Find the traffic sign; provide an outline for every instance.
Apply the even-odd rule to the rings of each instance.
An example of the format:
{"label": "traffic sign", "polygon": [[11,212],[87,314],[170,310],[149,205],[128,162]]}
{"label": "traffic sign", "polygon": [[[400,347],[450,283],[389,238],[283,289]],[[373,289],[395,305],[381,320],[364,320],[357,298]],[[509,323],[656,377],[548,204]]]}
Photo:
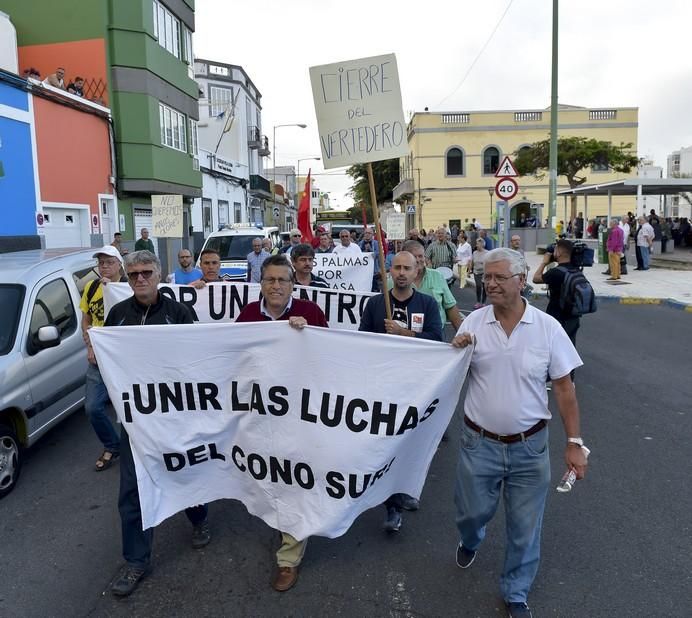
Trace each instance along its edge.
{"label": "traffic sign", "polygon": [[511,200],[518,192],[518,183],[512,178],[508,177],[499,179],[496,185],[495,190],[497,197],[503,200]]}
{"label": "traffic sign", "polygon": [[416,210],[416,208],[414,204],[409,204],[407,207],[407,214],[415,214]]}
{"label": "traffic sign", "polygon": [[498,178],[517,177],[518,173],[512,162],[507,154],[503,159],[496,172],[494,176]]}

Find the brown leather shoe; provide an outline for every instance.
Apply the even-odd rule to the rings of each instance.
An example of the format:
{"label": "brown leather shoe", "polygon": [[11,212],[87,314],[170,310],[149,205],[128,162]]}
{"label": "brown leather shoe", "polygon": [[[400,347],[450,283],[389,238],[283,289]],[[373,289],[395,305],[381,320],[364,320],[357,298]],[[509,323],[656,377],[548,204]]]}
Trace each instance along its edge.
{"label": "brown leather shoe", "polygon": [[298,578],[298,567],[278,567],[272,582],[272,586],[274,590],[281,592],[287,591],[294,586]]}

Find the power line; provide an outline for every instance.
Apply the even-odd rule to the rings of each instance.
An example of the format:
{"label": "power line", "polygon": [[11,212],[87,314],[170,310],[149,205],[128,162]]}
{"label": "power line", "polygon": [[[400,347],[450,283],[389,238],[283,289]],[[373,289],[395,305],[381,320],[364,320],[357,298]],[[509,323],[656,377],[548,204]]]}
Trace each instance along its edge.
{"label": "power line", "polygon": [[490,35],[469,67],[461,81],[452,92],[439,102],[436,107],[439,108],[444,102],[455,94],[459,90],[466,80],[477,62],[493,38],[507,13],[512,5],[514,0],[510,0],[508,5],[495,26]]}

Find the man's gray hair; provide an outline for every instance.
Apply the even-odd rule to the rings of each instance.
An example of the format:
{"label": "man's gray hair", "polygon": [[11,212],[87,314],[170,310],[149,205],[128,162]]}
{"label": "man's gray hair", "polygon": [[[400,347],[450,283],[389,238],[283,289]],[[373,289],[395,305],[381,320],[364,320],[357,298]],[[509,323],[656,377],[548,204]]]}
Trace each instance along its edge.
{"label": "man's gray hair", "polygon": [[504,247],[491,250],[487,253],[484,262],[485,264],[503,261],[508,261],[511,274],[526,274],[526,263],[524,257],[517,251]]}
{"label": "man's gray hair", "polygon": [[141,250],[126,254],[124,257],[124,265],[126,270],[129,266],[142,265],[153,265],[154,269],[161,273],[161,264],[159,258],[151,252],[147,250]]}
{"label": "man's gray hair", "polygon": [[405,251],[410,252],[411,249],[420,248],[424,248],[419,241],[414,239],[410,239],[405,241],[401,246],[401,251]]}

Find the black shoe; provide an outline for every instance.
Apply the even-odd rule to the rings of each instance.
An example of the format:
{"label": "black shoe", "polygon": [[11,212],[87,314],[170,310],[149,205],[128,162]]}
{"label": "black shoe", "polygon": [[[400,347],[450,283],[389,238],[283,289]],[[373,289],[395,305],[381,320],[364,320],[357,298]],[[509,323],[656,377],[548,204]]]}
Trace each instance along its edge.
{"label": "black shoe", "polygon": [[511,602],[509,603],[505,602],[509,618],[532,618],[532,613],[528,605],[524,602]]}
{"label": "black shoe", "polygon": [[201,549],[210,543],[211,537],[208,521],[206,519],[202,522],[193,526],[192,535],[192,547],[195,549]]}
{"label": "black shoe", "polygon": [[387,517],[383,525],[383,529],[388,532],[397,532],[400,530],[402,523],[402,519],[401,512],[395,507],[387,507]]}
{"label": "black shoe", "polygon": [[113,595],[121,597],[127,597],[137,588],[141,580],[150,573],[151,567],[147,565],[146,567],[134,567],[130,565],[125,565],[111,585],[111,591]]}
{"label": "black shoe", "polygon": [[463,569],[469,568],[475,560],[477,552],[468,549],[464,547],[462,543],[459,543],[457,547],[456,554],[456,562],[457,566]]}
{"label": "black shoe", "polygon": [[413,497],[406,494],[400,494],[400,498],[399,501],[401,506],[404,510],[411,511],[415,511],[419,509],[419,500]]}
{"label": "black shoe", "polygon": [[605,275],[611,275],[610,270],[606,270],[608,271],[603,271],[602,274]]}

